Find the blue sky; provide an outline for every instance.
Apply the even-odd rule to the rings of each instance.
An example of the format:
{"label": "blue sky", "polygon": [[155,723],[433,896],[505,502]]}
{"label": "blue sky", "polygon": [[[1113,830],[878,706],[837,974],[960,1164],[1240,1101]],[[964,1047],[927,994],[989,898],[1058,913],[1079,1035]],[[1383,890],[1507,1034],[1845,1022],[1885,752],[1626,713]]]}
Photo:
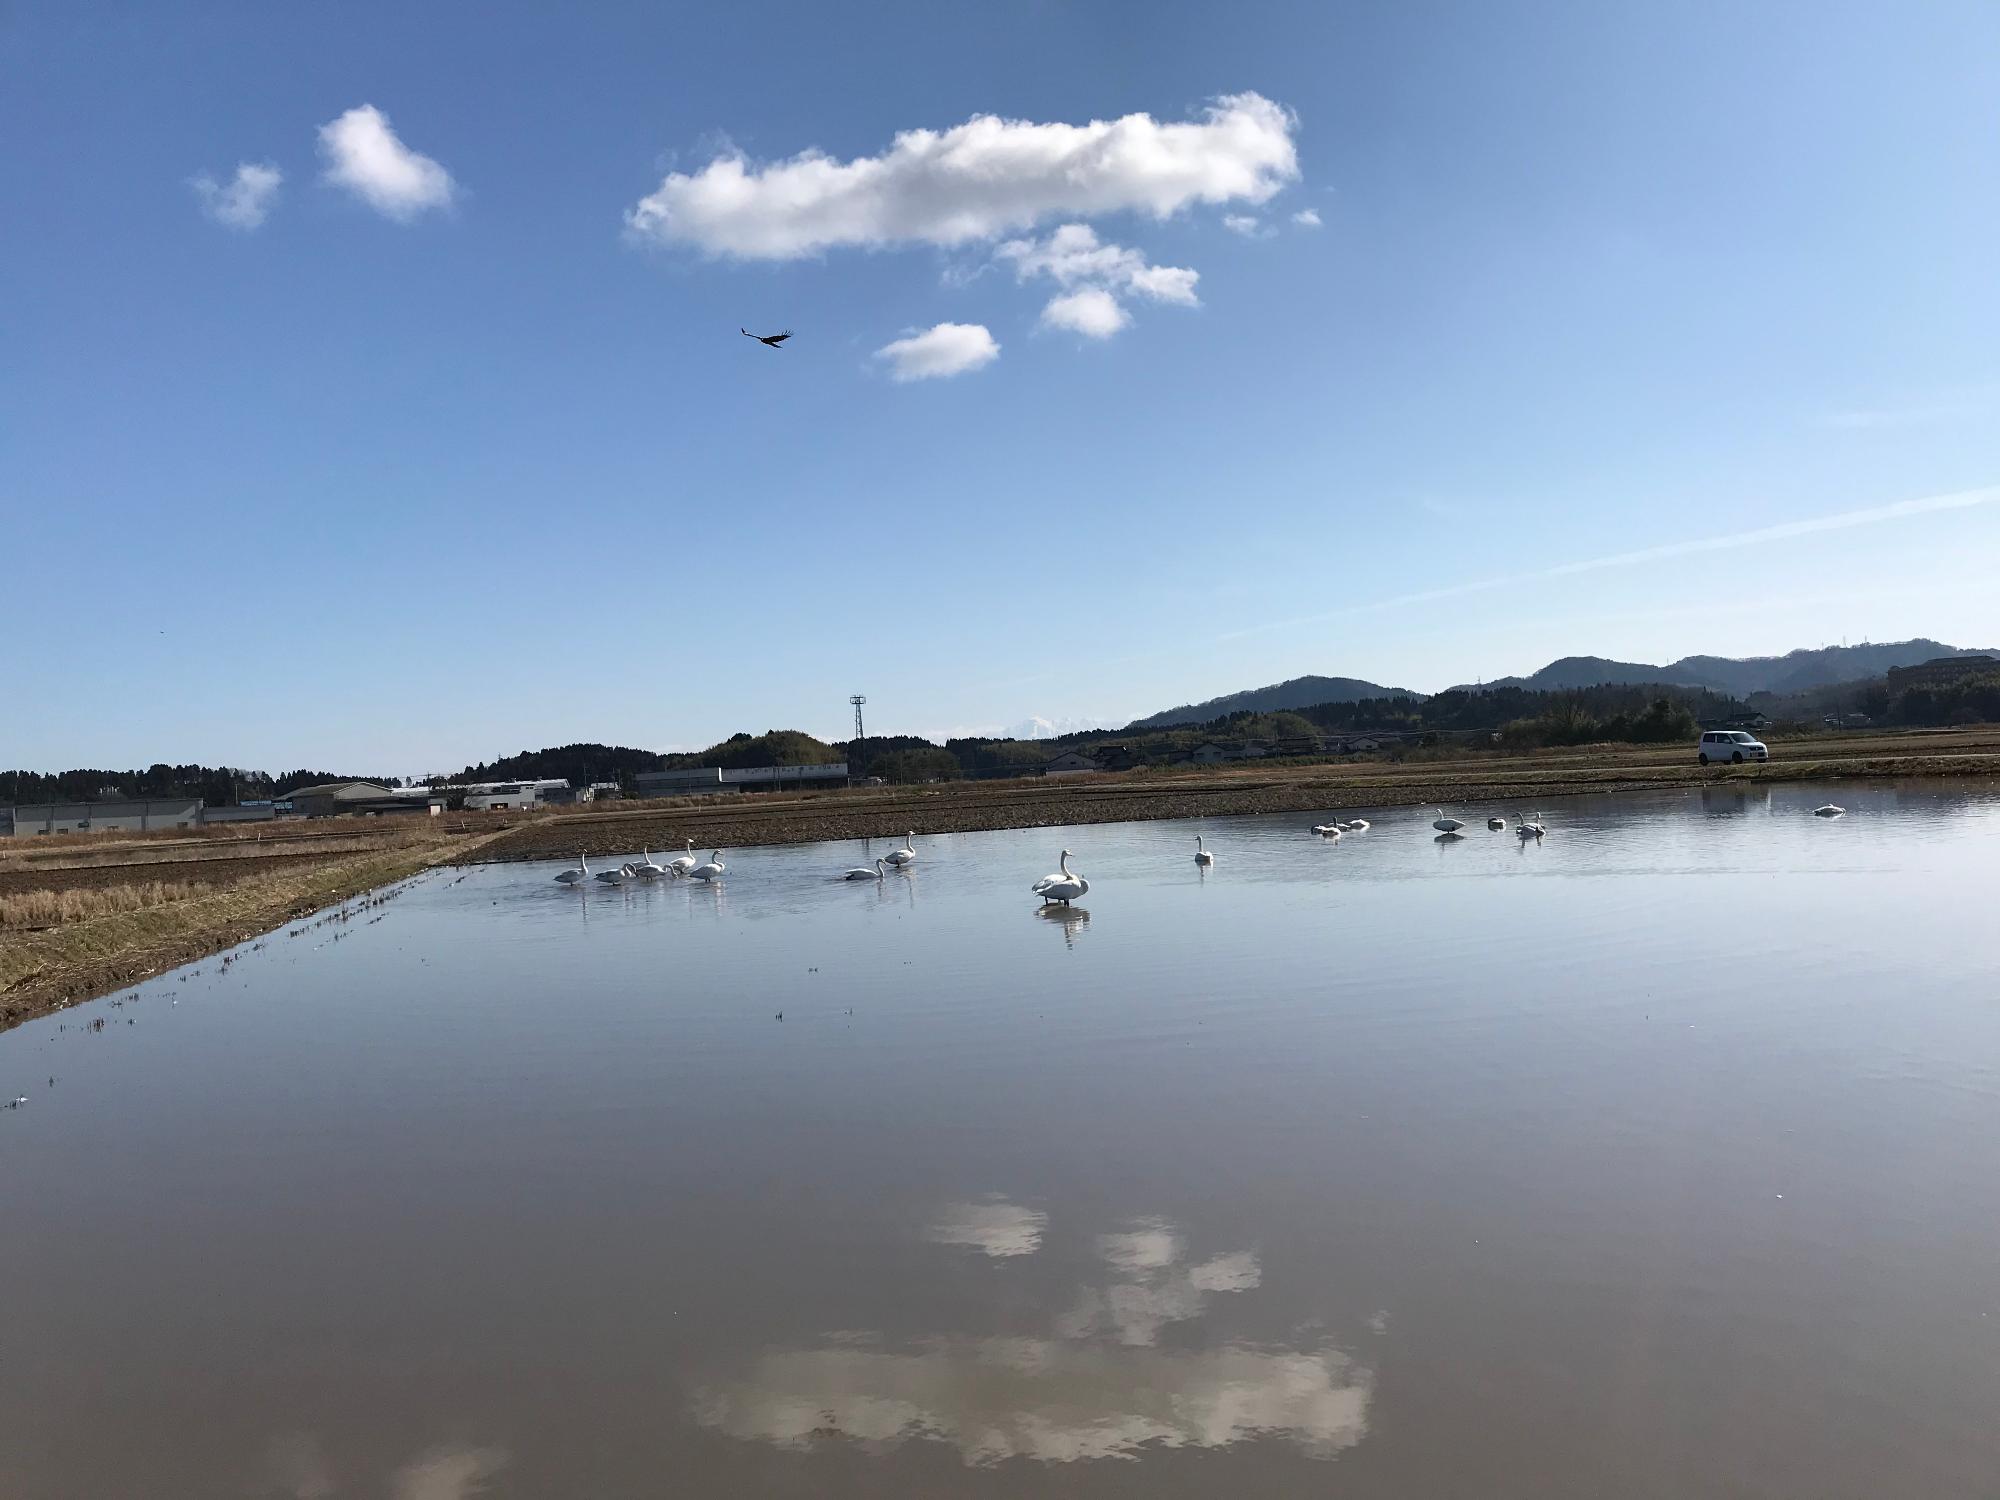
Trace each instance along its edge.
{"label": "blue sky", "polygon": [[[2000,503],[1910,504],[2000,485],[2000,9],[1979,5],[987,5],[983,7],[15,6],[1,23],[0,509],[12,547],[0,608],[13,671],[0,762],[34,768],[176,760],[421,772],[576,738],[673,748],[782,725],[841,733],[850,691],[870,694],[870,729],[934,733],[1139,713],[1312,670],[1430,690],[1583,652],[1652,660],[1926,634],[1961,644],[2000,644]],[[797,332],[777,353],[740,339],[737,326]],[[927,366],[877,352],[916,337]]]}

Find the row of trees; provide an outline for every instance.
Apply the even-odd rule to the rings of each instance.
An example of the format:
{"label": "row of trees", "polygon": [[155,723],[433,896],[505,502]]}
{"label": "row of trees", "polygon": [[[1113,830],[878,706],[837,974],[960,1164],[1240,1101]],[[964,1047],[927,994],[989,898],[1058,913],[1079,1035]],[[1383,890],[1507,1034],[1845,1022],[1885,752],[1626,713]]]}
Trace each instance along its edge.
{"label": "row of trees", "polygon": [[395,778],[363,777],[305,769],[276,774],[240,768],[157,763],[142,770],[77,769],[48,774],[17,770],[0,773],[0,803],[72,802],[183,797],[199,797],[213,807],[279,798],[298,787],[343,780],[369,780],[388,785],[397,785]]}
{"label": "row of trees", "polygon": [[1948,681],[1920,682],[1897,688],[1886,680],[1839,684],[1791,695],[1755,695],[1751,701],[1775,718],[1815,719],[1826,714],[1866,713],[1876,724],[1925,727],[2000,721],[2000,665],[1988,669],[1968,668]]}

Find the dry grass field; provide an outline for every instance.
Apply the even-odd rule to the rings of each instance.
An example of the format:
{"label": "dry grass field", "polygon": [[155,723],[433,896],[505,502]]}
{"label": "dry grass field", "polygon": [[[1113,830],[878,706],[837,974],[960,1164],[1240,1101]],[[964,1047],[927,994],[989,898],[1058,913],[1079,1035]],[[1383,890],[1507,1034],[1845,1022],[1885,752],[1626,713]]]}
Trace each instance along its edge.
{"label": "dry grass field", "polygon": [[461,860],[500,830],[463,831],[428,820],[406,823],[266,825],[262,841],[230,828],[220,837],[86,835],[0,849],[0,1029],[203,956],[301,916],[438,864]]}

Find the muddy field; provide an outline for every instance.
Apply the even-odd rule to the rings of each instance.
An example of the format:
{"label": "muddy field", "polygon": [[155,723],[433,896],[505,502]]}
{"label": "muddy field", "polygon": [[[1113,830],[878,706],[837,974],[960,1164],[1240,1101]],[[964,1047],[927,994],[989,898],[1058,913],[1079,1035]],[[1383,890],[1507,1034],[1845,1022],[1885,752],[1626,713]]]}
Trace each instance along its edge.
{"label": "muddy field", "polygon": [[620,805],[538,818],[491,841],[479,857],[490,860],[625,856],[643,847],[675,854],[690,837],[699,850],[945,832],[1294,811],[1327,814],[1363,807],[1540,803],[1595,792],[1866,777],[2000,775],[2000,728],[1948,733],[1814,738],[1791,747],[1775,743],[1769,764],[1700,768],[1685,747],[1622,747],[1337,764],[1160,771],[864,789],[792,797],[756,796]]}

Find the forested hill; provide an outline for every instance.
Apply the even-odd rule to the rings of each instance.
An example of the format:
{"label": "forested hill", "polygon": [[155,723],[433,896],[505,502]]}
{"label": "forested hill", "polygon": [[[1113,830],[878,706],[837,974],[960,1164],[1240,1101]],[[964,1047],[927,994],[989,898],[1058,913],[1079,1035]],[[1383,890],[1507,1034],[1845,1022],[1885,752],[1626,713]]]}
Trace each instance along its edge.
{"label": "forested hill", "polygon": [[1707,655],[1687,656],[1663,665],[1578,656],[1560,658],[1528,676],[1502,678],[1466,688],[1522,687],[1534,690],[1574,689],[1609,684],[1666,683],[1743,696],[1759,692],[1790,694],[1834,684],[1882,677],[1889,669],[1916,665],[1938,658],[1990,653],[1992,648],[1959,648],[1923,637],[1907,641],[1799,649],[1780,656],[1735,658]]}
{"label": "forested hill", "polygon": [[1127,732],[1185,724],[1202,724],[1237,713],[1269,713],[1330,703],[1344,703],[1378,699],[1404,699],[1421,702],[1425,695],[1401,688],[1386,687],[1363,680],[1309,675],[1156,713],[1126,725]]}

